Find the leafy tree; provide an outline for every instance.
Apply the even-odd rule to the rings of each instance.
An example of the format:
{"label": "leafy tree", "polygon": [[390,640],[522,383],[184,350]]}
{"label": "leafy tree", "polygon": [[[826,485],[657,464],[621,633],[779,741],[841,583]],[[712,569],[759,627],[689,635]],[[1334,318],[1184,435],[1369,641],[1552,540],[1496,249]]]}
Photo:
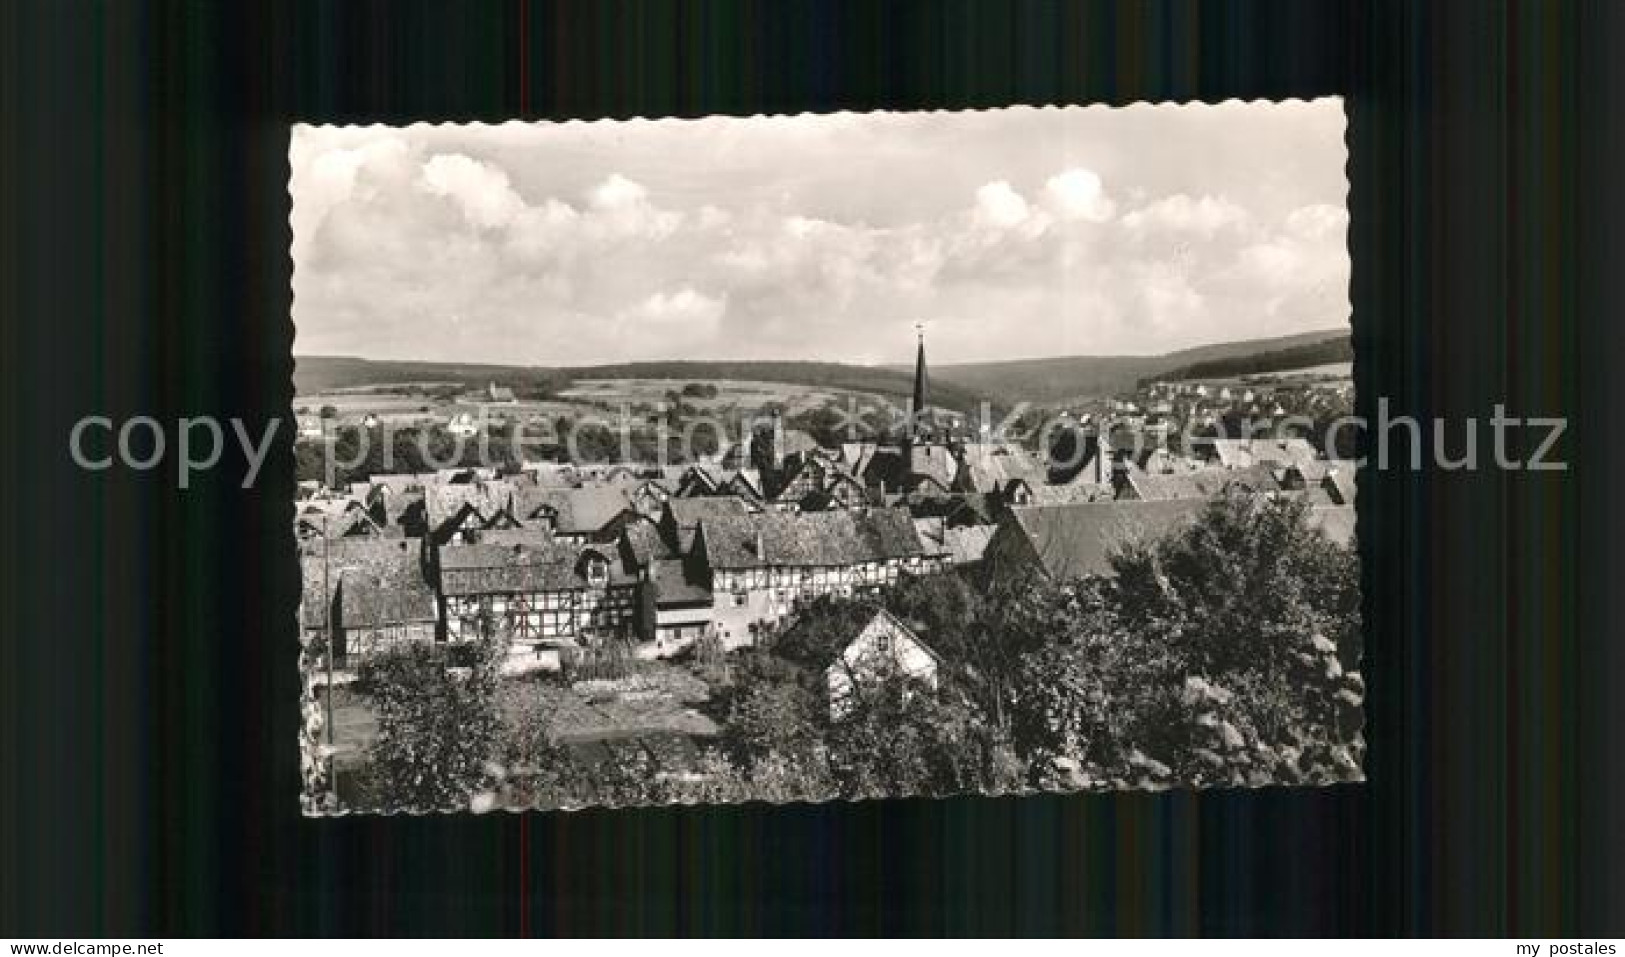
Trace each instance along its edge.
{"label": "leafy tree", "polygon": [[370,752],[371,776],[380,796],[394,807],[418,810],[462,808],[490,779],[502,729],[496,703],[499,667],[506,652],[506,642],[499,638],[475,643],[470,667],[450,669],[444,648],[425,642],[405,642],[378,654],[363,664],[359,678],[377,714],[378,734]]}
{"label": "leafy tree", "polygon": [[856,687],[847,714],[832,724],[828,733],[829,764],[839,793],[849,798],[909,795],[944,795],[998,790],[991,770],[996,740],[974,704],[956,693],[950,684],[934,690],[896,674]]}
{"label": "leafy tree", "polygon": [[1362,682],[1338,660],[1339,641],[1354,641],[1358,633],[1358,565],[1351,551],[1326,540],[1307,523],[1307,507],[1298,501],[1233,497],[1214,501],[1195,524],[1157,540],[1127,544],[1112,560],[1116,576],[1109,582],[1062,583],[1055,589],[1085,596],[1075,623],[1062,627],[1062,640],[1026,653],[1014,701],[1014,734],[1034,785],[1067,787],[1342,780],[1357,775]]}

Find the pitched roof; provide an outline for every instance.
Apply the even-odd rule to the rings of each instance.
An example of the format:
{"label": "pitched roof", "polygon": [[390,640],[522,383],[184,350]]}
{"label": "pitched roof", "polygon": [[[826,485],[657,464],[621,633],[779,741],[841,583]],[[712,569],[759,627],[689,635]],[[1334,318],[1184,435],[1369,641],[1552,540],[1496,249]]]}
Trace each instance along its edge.
{"label": "pitched roof", "polygon": [[423,576],[421,561],[421,540],[414,538],[351,538],[309,543],[302,547],[300,555],[302,576],[302,622],[306,628],[321,628],[325,623],[323,599],[333,602],[338,598],[342,577],[346,571],[356,571],[373,578],[389,580],[404,588],[415,576],[426,590],[430,588]]}
{"label": "pitched roof", "polygon": [[1322,483],[1328,495],[1332,496],[1336,505],[1351,506],[1356,504],[1357,487],[1354,463],[1338,463],[1338,467],[1328,469]]}
{"label": "pitched roof", "polygon": [[711,604],[713,600],[712,590],[704,581],[689,573],[689,563],[677,558],[666,558],[655,561],[654,574],[657,606],[670,606]]}
{"label": "pitched roof", "polygon": [[479,480],[465,483],[434,483],[424,486],[424,505],[429,528],[437,530],[459,513],[465,505],[470,506],[482,520],[488,520],[510,506],[515,489],[512,483],[502,480]]}
{"label": "pitched roof", "polygon": [[587,582],[580,572],[583,557],[590,551],[608,559],[612,582],[623,583],[631,578],[611,549],[553,541],[545,544],[521,545],[472,544],[443,546],[439,552],[442,592],[447,596],[572,590],[586,588]]}
{"label": "pitched roof", "polygon": [[734,495],[719,495],[687,498],[674,498],[665,503],[679,529],[692,529],[704,520],[732,516],[748,515],[754,510],[745,499]]}
{"label": "pitched roof", "polygon": [[947,445],[923,443],[909,447],[909,455],[910,487],[917,485],[920,480],[927,479],[934,481],[946,489],[952,487],[959,470],[959,463]]}
{"label": "pitched roof", "polygon": [[853,471],[869,486],[882,485],[889,491],[903,490],[909,483],[909,465],[900,448],[893,446],[877,446],[869,449]]}
{"label": "pitched roof", "polygon": [[1007,524],[1011,533],[1020,534],[1029,541],[1045,573],[1061,579],[1111,574],[1109,557],[1118,544],[1144,536],[1155,537],[1194,519],[1207,506],[1205,499],[1176,499],[1160,501],[1115,501],[1083,504],[1013,507],[1001,527],[1002,532]]}
{"label": "pitched roof", "polygon": [[1221,463],[1230,467],[1242,467],[1269,462],[1284,465],[1316,461],[1319,453],[1303,438],[1274,439],[1270,438],[1232,439],[1212,438],[1194,440],[1198,446],[1210,448]]}
{"label": "pitched roof", "polygon": [[1278,491],[1279,485],[1269,464],[1256,464],[1247,467],[1234,469],[1212,468],[1164,474],[1147,472],[1137,467],[1131,467],[1123,474],[1143,500],[1159,500],[1193,498],[1209,498],[1223,493],[1228,489],[1244,489],[1256,492]]}
{"label": "pitched roof", "polygon": [[946,529],[946,546],[953,564],[958,565],[972,564],[982,560],[989,542],[996,530],[996,526],[988,525],[972,525]]}
{"label": "pitched roof", "polygon": [[555,529],[562,534],[593,534],[601,531],[625,511],[632,508],[628,485],[605,485],[576,488],[519,488],[514,495],[514,516],[522,522],[535,521],[545,516],[551,518]]}
{"label": "pitched roof", "polygon": [[425,494],[422,490],[396,492],[382,497],[382,516],[386,527],[401,526],[412,512],[420,512],[424,510]]}
{"label": "pitched roof", "polygon": [[941,656],[931,648],[906,624],[884,608],[877,608],[867,622],[842,649],[840,659],[829,664],[827,670],[832,670],[843,665],[855,665],[854,648],[866,639],[883,634],[912,643],[939,665],[943,662]]}
{"label": "pitched roof", "polygon": [[621,543],[634,564],[640,567],[647,567],[666,554],[666,549],[657,529],[653,524],[647,521],[639,521],[627,525],[621,532]]}
{"label": "pitched roof", "polygon": [[869,442],[847,442],[840,445],[840,458],[843,464],[855,475],[861,475],[869,457],[877,447],[875,443]]}
{"label": "pitched roof", "polygon": [[1032,493],[1032,505],[1057,505],[1080,504],[1110,500],[1114,497],[1110,487],[1087,482],[1075,482],[1064,484],[1052,485],[1045,483],[1034,484],[1030,486]]}
{"label": "pitched roof", "polygon": [[527,527],[510,529],[488,529],[475,532],[475,544],[503,546],[511,547],[516,546],[545,547],[553,544],[554,538],[553,532],[545,528]]}
{"label": "pitched roof", "polygon": [[424,577],[415,555],[383,567],[361,567],[345,569],[340,575],[338,594],[340,624],[346,629],[383,627],[408,623],[434,622],[438,617],[436,595]]}
{"label": "pitched roof", "polygon": [[926,555],[945,556],[949,554],[947,542],[947,527],[943,518],[914,518],[915,529]]}
{"label": "pitched roof", "polygon": [[1047,474],[1045,467],[1028,451],[1013,443],[972,443],[966,445],[961,460],[961,471],[957,479],[960,486],[972,491],[983,492],[1003,491],[1012,481],[1021,480],[1032,486],[1044,482]]}
{"label": "pitched roof", "polygon": [[795,513],[771,512],[740,516],[720,516],[701,522],[700,532],[704,537],[707,558],[713,568],[745,568],[775,566],[844,566],[924,554],[924,550],[912,520],[905,509],[877,509]]}
{"label": "pitched roof", "polygon": [[944,493],[928,488],[904,494],[888,496],[887,504],[906,508],[914,518],[944,518],[963,523],[984,524],[992,522],[993,504],[987,494],[966,492]]}
{"label": "pitched roof", "polygon": [[1309,511],[1308,521],[1310,525],[1318,530],[1330,540],[1341,545],[1351,545],[1355,542],[1357,517],[1356,508],[1348,505],[1313,506]]}

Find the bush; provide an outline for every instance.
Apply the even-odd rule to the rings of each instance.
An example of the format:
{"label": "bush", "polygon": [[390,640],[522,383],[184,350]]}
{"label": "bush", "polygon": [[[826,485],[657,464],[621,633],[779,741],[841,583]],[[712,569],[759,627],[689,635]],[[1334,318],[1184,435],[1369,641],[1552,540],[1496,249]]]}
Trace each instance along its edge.
{"label": "bush", "polygon": [[641,662],[636,657],[632,643],[623,639],[607,639],[589,645],[560,649],[561,672],[568,681],[605,680],[619,680],[630,676],[641,670]]}
{"label": "bush", "polygon": [[370,751],[369,791],[387,803],[387,809],[433,810],[466,807],[471,796],[488,784],[501,735],[501,723],[496,704],[498,673],[507,645],[498,638],[472,643],[471,666],[452,670],[449,654],[440,646],[417,642],[399,644],[370,658],[361,668],[360,683],[369,696],[378,720],[378,735]]}

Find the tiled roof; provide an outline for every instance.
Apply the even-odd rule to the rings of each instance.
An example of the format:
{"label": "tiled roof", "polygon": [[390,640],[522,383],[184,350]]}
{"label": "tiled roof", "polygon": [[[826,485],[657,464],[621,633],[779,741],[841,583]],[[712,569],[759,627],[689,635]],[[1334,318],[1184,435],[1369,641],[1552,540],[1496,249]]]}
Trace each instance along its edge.
{"label": "tiled roof", "polygon": [[488,520],[510,505],[515,489],[511,482],[500,480],[482,480],[464,483],[435,483],[427,485],[424,490],[424,504],[429,528],[436,531],[460,512],[465,505],[472,507],[482,520]]}
{"label": "tiled roof", "polygon": [[1199,439],[1198,444],[1210,447],[1220,462],[1229,467],[1244,467],[1259,463],[1274,463],[1282,465],[1316,461],[1318,454],[1306,440],[1299,438],[1278,439],[1264,438],[1240,439],[1215,439]]}
{"label": "tiled roof", "polygon": [[947,446],[939,444],[922,444],[911,447],[909,459],[911,476],[914,480],[910,483],[911,487],[921,479],[928,478],[936,482],[946,489],[951,488],[958,473],[959,464]]}
{"label": "tiled roof", "polygon": [[522,488],[516,491],[514,502],[514,515],[519,521],[528,523],[539,520],[543,515],[551,515],[556,530],[563,534],[596,534],[633,506],[626,485],[612,485],[575,488]]}
{"label": "tiled roof", "polygon": [[961,473],[958,478],[959,485],[969,491],[986,492],[1002,491],[1012,480],[1022,480],[1033,486],[1046,480],[1046,469],[1030,452],[1012,443],[972,443],[967,445],[961,459]]}
{"label": "tiled roof", "polygon": [[654,571],[654,580],[656,584],[656,601],[658,606],[711,604],[713,600],[712,590],[702,581],[689,574],[688,563],[680,559],[669,558],[656,560]]}
{"label": "tiled roof", "polygon": [[744,516],[722,516],[701,522],[707,557],[713,568],[844,566],[923,554],[924,550],[908,511],[901,509],[878,509],[796,513],[771,512]]}
{"label": "tiled roof", "polygon": [[1129,468],[1124,475],[1144,501],[1193,498],[1210,498],[1231,489],[1245,490],[1255,492],[1269,492],[1279,490],[1279,485],[1269,464],[1256,464],[1242,469],[1211,468],[1167,474],[1149,473],[1135,467]]}
{"label": "tiled roof", "polygon": [[621,539],[632,561],[639,567],[646,567],[666,554],[666,549],[655,526],[647,521],[640,521],[629,524],[621,531]]}
{"label": "tiled roof", "polygon": [[438,618],[435,593],[423,576],[415,556],[408,560],[396,562],[384,568],[364,567],[346,569],[341,574],[338,594],[340,623],[345,629],[381,627],[409,623],[433,622]]}
{"label": "tiled roof", "polygon": [[519,546],[542,548],[550,546],[554,541],[554,534],[549,529],[533,527],[523,527],[512,529],[491,529],[475,531],[473,544],[504,546],[508,547]]}
{"label": "tiled roof", "polygon": [[1014,507],[1005,521],[1013,525],[1012,531],[1023,535],[1029,540],[1045,571],[1053,577],[1065,579],[1091,575],[1111,574],[1109,556],[1118,545],[1143,536],[1157,537],[1194,519],[1208,504],[1204,499],[1178,499],[1163,501],[1119,501],[1069,505]]}
{"label": "tiled roof", "polygon": [[981,561],[988,544],[996,530],[996,526],[988,525],[973,525],[946,529],[946,545],[954,565],[964,565]]}
{"label": "tiled roof", "polygon": [[421,560],[422,542],[415,538],[349,538],[312,542],[302,547],[300,554],[303,586],[301,616],[305,628],[321,628],[324,624],[323,600],[336,601],[344,572],[353,570],[374,578],[396,582],[406,588],[414,575],[425,590],[430,587],[423,579]]}
{"label": "tiled roof", "polygon": [[579,572],[583,556],[591,550],[609,560],[610,581],[618,584],[632,580],[612,549],[555,542],[544,545],[452,545],[442,547],[439,552],[442,591],[447,596],[573,590],[587,587],[587,581]]}
{"label": "tiled roof", "polygon": [[730,495],[719,495],[687,498],[674,498],[665,503],[679,529],[691,529],[698,525],[702,520],[751,514],[753,507],[742,497]]}
{"label": "tiled roof", "polygon": [[1034,505],[1060,505],[1079,504],[1111,500],[1114,496],[1110,486],[1103,486],[1088,482],[1075,482],[1067,484],[1053,485],[1045,483],[1031,485]]}

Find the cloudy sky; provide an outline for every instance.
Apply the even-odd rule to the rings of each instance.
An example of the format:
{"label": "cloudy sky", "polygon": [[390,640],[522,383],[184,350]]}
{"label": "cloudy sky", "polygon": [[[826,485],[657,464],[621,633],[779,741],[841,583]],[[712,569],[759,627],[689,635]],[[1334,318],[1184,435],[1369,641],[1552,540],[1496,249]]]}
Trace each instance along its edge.
{"label": "cloudy sky", "polygon": [[1012,109],[975,113],[872,114],[485,126],[295,128],[291,145],[296,354],[561,365],[662,358],[801,358],[853,362],[908,362],[915,322],[925,322],[933,362],[1050,356],[1158,353],[1199,344],[1329,328],[1349,320],[1344,115],[1337,99],[1308,103]]}

